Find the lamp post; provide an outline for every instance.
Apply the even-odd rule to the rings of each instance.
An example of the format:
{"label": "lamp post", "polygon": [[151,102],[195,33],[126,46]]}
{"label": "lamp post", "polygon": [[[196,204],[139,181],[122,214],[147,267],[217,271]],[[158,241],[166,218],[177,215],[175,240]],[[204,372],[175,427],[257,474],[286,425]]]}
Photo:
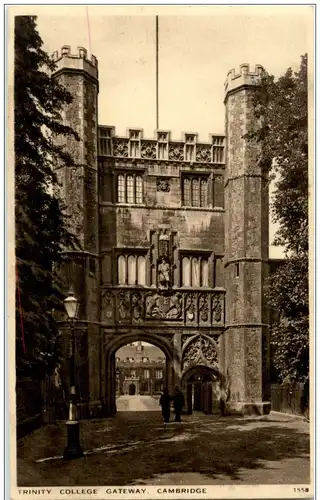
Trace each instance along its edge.
{"label": "lamp post", "polygon": [[70,373],[69,413],[69,418],[66,423],[67,427],[67,444],[63,455],[65,459],[75,459],[83,456],[83,451],[80,444],[80,440],[79,423],[77,419],[76,396],[75,371],[75,323],[78,313],[79,303],[73,292],[72,288],[70,288],[68,296],[64,301],[64,306],[68,317],[68,321],[70,326],[71,340]]}

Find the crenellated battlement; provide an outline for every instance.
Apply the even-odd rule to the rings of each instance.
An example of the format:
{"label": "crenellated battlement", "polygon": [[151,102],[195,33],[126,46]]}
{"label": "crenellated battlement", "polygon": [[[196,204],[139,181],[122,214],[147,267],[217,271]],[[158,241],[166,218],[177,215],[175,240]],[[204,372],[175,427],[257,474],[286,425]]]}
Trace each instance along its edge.
{"label": "crenellated battlement", "polygon": [[116,135],[114,126],[99,126],[98,132],[99,146],[99,156],[110,156],[126,158],[137,158],[153,160],[165,160],[224,164],[224,151],[225,139],[223,135],[214,134],[210,134],[208,143],[198,142],[198,134],[190,132],[183,132],[182,139],[178,140],[171,139],[171,132],[167,130],[156,130],[153,139],[144,137],[142,128],[129,128],[125,137],[120,137]]}
{"label": "crenellated battlement", "polygon": [[230,92],[240,87],[245,85],[254,86],[259,85],[261,77],[263,71],[263,67],[259,64],[255,65],[254,71],[250,71],[250,67],[247,63],[240,65],[239,71],[240,72],[236,73],[235,69],[232,69],[228,72],[226,81],[225,82],[225,90],[226,96]]}
{"label": "crenellated battlement", "polygon": [[88,52],[86,48],[82,47],[77,47],[77,53],[71,53],[71,46],[67,45],[61,46],[60,53],[58,50],[53,53],[51,57],[56,64],[57,68],[56,67],[55,73],[60,72],[63,70],[70,70],[83,71],[90,75],[94,79],[98,80],[98,62],[97,58],[93,55],[90,56],[92,57],[88,57]]}

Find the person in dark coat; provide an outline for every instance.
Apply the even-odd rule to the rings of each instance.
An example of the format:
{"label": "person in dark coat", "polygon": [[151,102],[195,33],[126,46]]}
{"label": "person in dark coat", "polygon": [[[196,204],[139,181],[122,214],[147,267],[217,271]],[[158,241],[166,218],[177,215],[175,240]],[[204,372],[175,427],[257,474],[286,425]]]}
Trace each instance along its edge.
{"label": "person in dark coat", "polygon": [[181,422],[181,413],[185,403],[184,396],[177,386],[176,385],[173,399],[173,403],[175,414],[175,422]]}
{"label": "person in dark coat", "polygon": [[162,395],[161,395],[159,404],[160,404],[162,411],[163,418],[165,423],[168,423],[170,419],[170,408],[171,398],[168,392],[168,388],[164,388]]}

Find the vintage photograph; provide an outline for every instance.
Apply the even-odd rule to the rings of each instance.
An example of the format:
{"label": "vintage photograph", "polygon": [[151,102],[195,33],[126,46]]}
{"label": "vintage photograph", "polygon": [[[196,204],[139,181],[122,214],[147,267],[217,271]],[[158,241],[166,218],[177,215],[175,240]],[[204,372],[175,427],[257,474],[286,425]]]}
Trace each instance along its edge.
{"label": "vintage photograph", "polygon": [[233,6],[185,7],[37,6],[8,8],[11,29],[12,97],[12,226],[15,248],[12,258],[13,283],[11,357],[12,498],[146,498],[168,498],[211,498],[217,486],[231,498],[237,495],[237,486],[256,485],[246,497],[260,497],[259,489],[288,485],[289,498],[313,496],[312,438],[313,412],[313,385],[311,299],[309,240],[310,201],[313,196],[314,59],[313,50],[314,6]]}

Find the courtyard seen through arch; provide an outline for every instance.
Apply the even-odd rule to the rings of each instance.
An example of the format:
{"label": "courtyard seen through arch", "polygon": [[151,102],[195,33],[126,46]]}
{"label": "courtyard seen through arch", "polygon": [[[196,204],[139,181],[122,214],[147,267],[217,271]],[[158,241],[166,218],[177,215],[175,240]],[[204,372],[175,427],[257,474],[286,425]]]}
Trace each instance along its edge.
{"label": "courtyard seen through arch", "polygon": [[163,351],[154,345],[143,341],[137,341],[124,345],[118,349],[115,354],[116,386],[116,406],[117,412],[122,411],[151,411],[155,410],[159,411],[159,400],[164,388],[167,387],[167,382],[166,357]]}

